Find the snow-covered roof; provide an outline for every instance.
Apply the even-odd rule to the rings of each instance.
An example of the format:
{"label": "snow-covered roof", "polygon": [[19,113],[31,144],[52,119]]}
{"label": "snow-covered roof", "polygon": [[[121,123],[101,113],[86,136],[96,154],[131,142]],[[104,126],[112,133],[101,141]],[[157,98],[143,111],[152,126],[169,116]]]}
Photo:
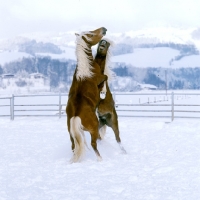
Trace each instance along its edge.
{"label": "snow-covered roof", "polygon": [[158,88],[154,85],[148,84],[137,84],[142,88],[148,88],[152,89],[156,89]]}

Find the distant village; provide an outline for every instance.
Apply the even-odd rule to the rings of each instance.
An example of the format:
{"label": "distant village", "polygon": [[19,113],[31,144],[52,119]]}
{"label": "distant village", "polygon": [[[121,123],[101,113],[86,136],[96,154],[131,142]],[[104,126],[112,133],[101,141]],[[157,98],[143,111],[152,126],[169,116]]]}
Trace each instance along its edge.
{"label": "distant village", "polygon": [[[0,75],[0,89],[7,90],[9,90],[15,93],[16,92],[24,91],[31,92],[59,92],[57,91],[64,92],[68,92],[69,86],[69,85],[65,86],[67,85],[59,84],[61,85],[57,88],[53,88],[50,86],[50,82],[49,77],[47,77],[40,73],[32,73],[25,77],[20,76],[22,75],[12,74],[4,74]],[[110,83],[111,89],[113,91],[118,91],[122,88],[128,85],[134,85],[134,91],[145,90],[155,90],[159,89],[154,85],[148,84],[142,84],[135,82],[133,83],[131,79],[127,78],[127,79],[123,81],[123,84],[118,84],[122,81],[116,78],[113,82]],[[117,84],[117,87],[113,86]]]}

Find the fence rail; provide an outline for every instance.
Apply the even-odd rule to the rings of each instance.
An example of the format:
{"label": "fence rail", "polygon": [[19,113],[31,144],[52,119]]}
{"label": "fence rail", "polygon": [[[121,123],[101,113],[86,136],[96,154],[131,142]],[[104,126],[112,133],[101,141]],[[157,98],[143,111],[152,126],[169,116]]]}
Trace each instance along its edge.
{"label": "fence rail", "polygon": [[[197,103],[191,104],[191,102],[182,104],[175,102],[179,99],[188,98],[195,95],[200,96],[200,93],[175,93],[173,92],[169,94],[161,93],[113,93],[113,97],[116,103],[116,109],[118,116],[125,117],[132,117],[171,118],[171,122],[176,118],[200,118],[200,114],[199,116],[194,115],[200,113],[200,104]],[[18,95],[13,95],[9,97],[0,97],[0,117],[10,117],[11,121],[16,117],[25,117],[32,116],[36,117],[43,116],[58,116],[60,119],[62,115],[65,115],[65,108],[67,101],[68,94],[50,94]],[[124,103],[127,97],[134,97],[134,102]],[[184,115],[174,116],[178,113],[184,113]],[[138,103],[136,100],[135,96],[138,96]],[[47,98],[45,103],[44,98]],[[52,98],[54,100],[51,103]],[[177,109],[177,107],[181,109]]]}

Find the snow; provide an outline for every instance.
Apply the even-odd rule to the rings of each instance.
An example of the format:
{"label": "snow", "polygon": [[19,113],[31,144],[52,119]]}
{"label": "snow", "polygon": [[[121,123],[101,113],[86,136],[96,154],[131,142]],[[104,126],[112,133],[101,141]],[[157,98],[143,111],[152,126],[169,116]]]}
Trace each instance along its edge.
{"label": "snow", "polygon": [[32,57],[30,54],[22,52],[14,51],[2,51],[4,52],[0,52],[0,65],[2,65],[2,66],[6,64],[7,63],[18,60],[22,59],[24,57]]}
{"label": "snow", "polygon": [[124,63],[129,64],[136,67],[144,67],[142,68],[151,67],[158,67],[171,68],[192,67],[198,67],[200,62],[200,55],[192,55],[184,57],[181,60],[177,61],[173,61],[170,66],[170,64],[171,60],[175,58],[176,56],[180,55],[180,51],[169,48],[163,47],[159,47],[161,48],[135,48],[133,53],[116,56],[113,56],[112,59],[113,62]]}
{"label": "snow", "polygon": [[170,27],[153,27],[149,28],[145,28],[140,30],[133,31],[129,31],[123,34],[124,38],[122,37],[120,37],[124,39],[124,42],[128,37],[134,39],[135,43],[140,42],[138,43],[148,42],[152,43],[153,42],[170,43],[170,42],[180,44],[191,44],[197,42],[193,40],[191,35],[192,33],[195,29],[194,28],[190,29],[185,29]]}
{"label": "snow", "polygon": [[[46,81],[42,78],[36,78],[38,79],[32,78],[21,77],[23,78],[14,77],[16,78],[2,79],[2,83],[3,87],[0,87],[0,96],[3,94],[7,95],[18,94],[23,93],[21,94],[30,93],[44,92],[48,92],[50,91],[50,87],[48,82],[46,79]],[[27,84],[27,86],[23,87],[18,87],[16,84],[17,81],[20,81],[18,80],[22,80],[26,82]]]}
{"label": "snow", "polygon": [[115,62],[124,62],[128,64],[130,64],[137,67],[169,67],[169,63],[171,59],[180,54],[178,50],[174,50],[170,48],[162,47],[159,48],[150,49],[148,48],[135,48],[133,53],[116,56],[113,56],[112,61]]}
{"label": "snow", "polygon": [[[80,200],[84,199],[95,200],[105,199],[126,200],[175,200],[179,199],[183,200],[198,199],[200,195],[200,152],[199,148],[200,144],[200,125],[199,120],[183,119],[177,119],[173,122],[169,124],[169,119],[129,118],[119,117],[120,134],[123,145],[127,152],[127,155],[121,154],[120,149],[115,140],[112,130],[108,128],[107,133],[104,140],[98,142],[98,148],[103,159],[101,162],[97,162],[95,154],[90,145],[86,153],[84,160],[80,163],[69,164],[69,161],[72,155],[70,141],[66,126],[66,117],[64,116],[60,119],[53,117],[45,118],[41,117],[37,118],[17,117],[14,121],[10,121],[9,118],[0,118],[0,200],[33,200],[37,199],[48,200]],[[90,144],[90,135],[85,131],[87,143]]]}
{"label": "snow", "polygon": [[184,67],[182,68],[193,67],[199,67],[200,65],[200,55],[192,55],[184,57],[180,60],[178,61],[174,61],[173,64],[172,62],[173,68],[175,67],[176,68]]}
{"label": "snow", "polygon": [[44,53],[37,53],[37,55],[44,56],[49,56],[53,59],[58,59],[62,60],[63,59],[67,59],[76,60],[75,52],[75,48],[65,47],[64,47],[61,49],[65,51],[65,52],[61,54]]}
{"label": "snow", "polygon": [[[132,45],[135,47],[142,44],[163,43],[171,43],[179,44],[194,45],[198,49],[200,49],[200,40],[196,39],[193,35],[195,28],[188,29],[184,29],[171,27],[153,27],[135,31],[130,31],[122,33],[116,33],[108,32],[106,37],[111,38],[116,44],[120,43]],[[156,48],[135,48],[133,53],[116,56],[115,55],[112,59],[113,62],[117,62],[129,64],[136,67],[165,67],[170,68],[191,67],[195,67],[199,66],[200,55],[191,55],[184,57],[180,60],[170,63],[176,56],[181,55],[179,51],[174,49],[165,47]],[[64,60],[69,59],[76,60],[74,51],[75,45],[75,38],[74,33],[77,31],[71,31],[65,32],[34,33],[30,35],[24,35],[20,37],[15,38],[11,41],[0,41],[0,65],[4,65],[6,62],[10,62],[30,55],[25,53],[14,51],[9,52],[2,49],[16,49],[16,45],[24,42],[28,40],[27,38],[34,39],[38,42],[50,42],[54,44],[59,46],[62,50],[65,50],[65,52],[61,54],[39,53],[37,55],[45,56],[49,56],[53,59],[57,59]]]}
{"label": "snow", "polygon": [[[180,55],[180,51],[165,47],[159,47],[155,48],[135,48],[133,53],[126,54],[115,56],[112,57],[111,61],[114,63],[118,62],[119,63],[125,63],[129,65],[131,65],[135,67],[144,67],[142,68],[151,67],[161,67],[170,68],[191,67],[199,67],[200,55],[194,55],[186,56],[181,59],[177,61],[170,62],[178,55]],[[24,57],[32,57],[32,56],[26,53],[19,52],[15,51],[11,52],[6,51],[0,53],[0,65],[4,66],[3,65],[7,63],[21,59]],[[70,47],[64,47],[62,48],[65,52],[61,54],[41,53],[37,53],[37,55],[42,56],[50,56],[52,59],[67,60],[67,59],[76,60],[75,51],[75,49]],[[96,47],[94,48],[94,52]]]}

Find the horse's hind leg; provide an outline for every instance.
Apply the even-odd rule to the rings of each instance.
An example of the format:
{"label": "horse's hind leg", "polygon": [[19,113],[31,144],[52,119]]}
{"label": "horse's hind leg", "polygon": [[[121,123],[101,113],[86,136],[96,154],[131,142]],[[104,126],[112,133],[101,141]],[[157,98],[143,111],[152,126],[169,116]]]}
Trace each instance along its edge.
{"label": "horse's hind leg", "polygon": [[108,117],[106,121],[107,122],[106,124],[112,128],[115,135],[116,140],[119,145],[120,148],[122,152],[126,154],[126,151],[122,145],[121,142],[119,131],[118,122],[117,115],[115,109],[114,110],[114,111],[109,119]]}

